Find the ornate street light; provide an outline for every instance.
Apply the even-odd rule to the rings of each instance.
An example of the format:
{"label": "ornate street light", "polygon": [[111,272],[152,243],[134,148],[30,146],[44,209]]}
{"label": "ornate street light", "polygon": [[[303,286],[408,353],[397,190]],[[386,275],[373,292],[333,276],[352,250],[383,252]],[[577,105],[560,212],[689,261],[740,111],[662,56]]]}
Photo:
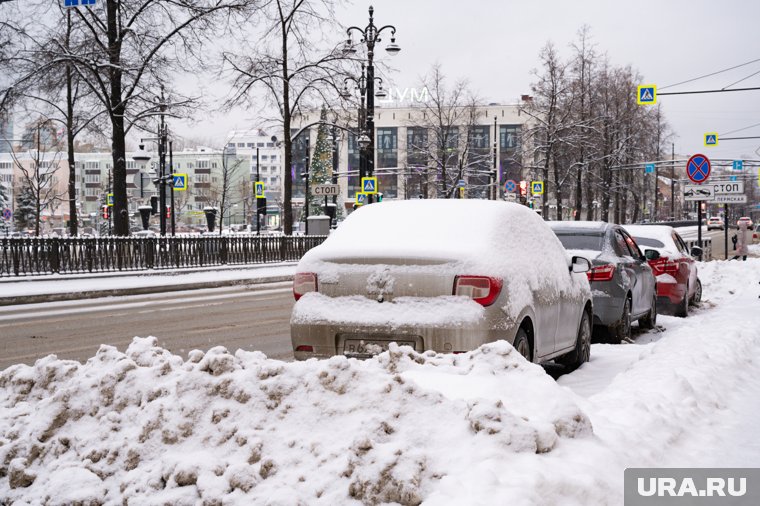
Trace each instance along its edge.
{"label": "ornate street light", "polygon": [[[391,55],[399,54],[400,48],[396,43],[395,38],[396,28],[392,25],[385,25],[379,28],[374,23],[374,9],[371,5],[368,10],[369,14],[369,24],[363,29],[354,25],[347,29],[347,40],[343,51],[348,54],[356,54],[356,48],[353,43],[352,34],[354,32],[361,36],[360,43],[365,45],[367,50],[367,56],[366,75],[363,80],[366,87],[366,94],[362,93],[366,98],[366,114],[364,130],[358,141],[363,148],[360,153],[365,162],[360,164],[360,177],[372,176],[374,172],[374,138],[375,134],[374,121],[374,102],[375,94],[374,85],[375,79],[373,62],[375,53],[375,45],[381,41],[380,34],[387,29],[391,31],[391,40],[385,50]],[[387,96],[380,85],[379,98]]]}

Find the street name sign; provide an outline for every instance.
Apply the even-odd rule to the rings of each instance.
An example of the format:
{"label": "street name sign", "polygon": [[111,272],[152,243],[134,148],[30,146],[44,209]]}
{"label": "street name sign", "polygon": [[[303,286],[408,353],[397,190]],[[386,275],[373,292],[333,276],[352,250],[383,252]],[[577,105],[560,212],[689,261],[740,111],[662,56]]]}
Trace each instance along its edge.
{"label": "street name sign", "polygon": [[747,196],[743,194],[742,195],[726,194],[720,194],[715,196],[713,203],[734,204],[738,203],[742,204],[747,203]]}
{"label": "street name sign", "polygon": [[335,184],[323,184],[321,185],[317,185],[313,188],[313,192],[315,196],[335,196],[339,195],[339,185]]}
{"label": "street name sign", "polygon": [[96,5],[96,0],[64,0],[64,7],[71,7],[88,6],[92,6]]}
{"label": "street name sign", "polygon": [[712,201],[715,193],[712,185],[684,185],[684,199],[688,201]]}
{"label": "street name sign", "polygon": [[703,154],[695,154],[689,158],[686,167],[687,175],[691,181],[698,184],[706,181],[709,177],[711,169],[711,164],[709,159]]}
{"label": "street name sign", "polygon": [[657,93],[656,92],[656,85],[650,85],[639,85],[637,88],[637,103],[640,105],[655,105]]}
{"label": "street name sign", "polygon": [[714,182],[712,185],[714,190],[714,194],[744,194],[744,181],[733,181],[731,182]]}
{"label": "street name sign", "polygon": [[718,133],[714,132],[704,133],[704,145],[710,147],[714,146],[718,146]]}

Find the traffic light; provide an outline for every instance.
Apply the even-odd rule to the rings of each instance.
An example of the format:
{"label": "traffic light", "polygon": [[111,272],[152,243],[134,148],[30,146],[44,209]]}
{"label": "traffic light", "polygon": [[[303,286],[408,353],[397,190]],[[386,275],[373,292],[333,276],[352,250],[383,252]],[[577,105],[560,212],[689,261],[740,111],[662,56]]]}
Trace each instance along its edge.
{"label": "traffic light", "polygon": [[171,206],[166,206],[166,219],[171,218]]}
{"label": "traffic light", "polygon": [[151,214],[154,215],[158,213],[159,200],[159,196],[151,196],[150,200],[151,210]]}
{"label": "traffic light", "polygon": [[383,198],[383,193],[379,192],[376,194],[377,200],[377,202],[382,202]]}
{"label": "traffic light", "polygon": [[256,200],[257,214],[266,214],[267,203],[267,199],[265,198],[257,198]]}
{"label": "traffic light", "polygon": [[101,215],[103,219],[108,219],[109,217],[109,206],[105,205],[103,206],[102,207],[102,213]]}
{"label": "traffic light", "polygon": [[519,187],[520,189],[520,195],[522,196],[526,196],[527,194],[527,181],[520,181]]}
{"label": "traffic light", "polygon": [[534,202],[533,200],[529,200],[528,203],[529,208],[533,209],[534,207]]}

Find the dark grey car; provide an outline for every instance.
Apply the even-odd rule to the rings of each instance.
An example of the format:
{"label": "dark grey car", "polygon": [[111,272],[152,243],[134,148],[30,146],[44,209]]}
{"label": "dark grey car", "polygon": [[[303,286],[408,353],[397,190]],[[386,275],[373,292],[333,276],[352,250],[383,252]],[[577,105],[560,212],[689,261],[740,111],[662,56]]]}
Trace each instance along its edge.
{"label": "dark grey car", "polygon": [[602,335],[608,341],[618,343],[625,339],[630,338],[632,321],[638,320],[640,327],[645,329],[654,328],[657,314],[656,303],[657,298],[655,277],[645,257],[632,237],[621,226],[602,222],[573,222],[549,222],[550,226],[567,250],[573,255],[586,257],[592,264],[592,269],[588,274],[593,297],[595,336],[598,340]]}

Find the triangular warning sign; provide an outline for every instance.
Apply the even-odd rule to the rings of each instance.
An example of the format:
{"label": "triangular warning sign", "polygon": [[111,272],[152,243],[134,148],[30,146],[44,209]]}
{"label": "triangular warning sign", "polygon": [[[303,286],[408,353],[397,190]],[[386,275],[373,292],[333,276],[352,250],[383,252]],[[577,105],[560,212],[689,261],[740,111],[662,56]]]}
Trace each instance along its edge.
{"label": "triangular warning sign", "polygon": [[653,96],[652,91],[650,88],[643,88],[641,91],[641,95],[640,100],[643,101],[651,101],[653,100]]}

